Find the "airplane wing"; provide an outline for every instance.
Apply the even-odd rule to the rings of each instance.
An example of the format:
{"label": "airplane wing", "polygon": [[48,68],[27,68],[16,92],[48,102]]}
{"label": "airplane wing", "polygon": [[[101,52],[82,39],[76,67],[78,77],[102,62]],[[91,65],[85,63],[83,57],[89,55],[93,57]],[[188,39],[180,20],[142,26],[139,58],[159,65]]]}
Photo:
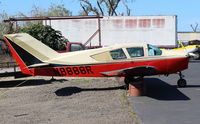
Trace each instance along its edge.
{"label": "airplane wing", "polygon": [[122,69],[113,71],[103,72],[101,74],[112,77],[115,76],[136,76],[151,75],[156,74],[156,70],[155,67],[151,66],[140,66],[136,67],[126,68]]}

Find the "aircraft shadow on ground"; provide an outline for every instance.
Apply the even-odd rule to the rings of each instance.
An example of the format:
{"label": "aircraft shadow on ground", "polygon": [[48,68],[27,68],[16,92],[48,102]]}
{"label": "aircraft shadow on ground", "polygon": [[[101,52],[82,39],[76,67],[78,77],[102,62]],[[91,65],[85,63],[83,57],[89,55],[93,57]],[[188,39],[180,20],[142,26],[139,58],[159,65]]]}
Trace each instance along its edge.
{"label": "aircraft shadow on ground", "polygon": [[61,82],[68,81],[65,79],[61,79],[51,80],[37,79],[33,79],[29,80],[25,81],[27,80],[14,80],[4,81],[0,81],[0,88],[9,88],[17,86],[19,87],[28,86],[34,86],[41,85],[50,84],[54,82],[54,81]]}
{"label": "aircraft shadow on ground", "polygon": [[190,98],[188,97],[180,91],[178,90],[176,85],[171,85],[159,79],[155,78],[146,78],[144,79],[145,83],[145,95],[148,97],[150,97],[154,99],[160,100],[164,100],[168,101],[173,100],[171,101],[176,100],[190,100]]}
{"label": "aircraft shadow on ground", "polygon": [[[145,96],[150,97],[154,99],[161,100],[180,100],[189,100],[191,99],[178,90],[176,85],[170,85],[167,83],[159,79],[155,78],[145,78]],[[54,93],[58,96],[69,96],[78,93],[88,91],[99,91],[116,90],[121,89],[125,90],[125,87],[123,86],[114,87],[102,88],[82,88],[74,86],[72,87],[67,87],[59,89]]]}
{"label": "aircraft shadow on ground", "polygon": [[96,91],[94,92],[99,91],[105,91],[116,90],[123,89],[124,91],[125,87],[123,86],[114,87],[102,88],[81,88],[77,87],[73,86],[75,87],[67,87],[59,89],[56,91],[55,92],[56,95],[59,96],[69,96],[74,94],[77,93],[88,91]]}

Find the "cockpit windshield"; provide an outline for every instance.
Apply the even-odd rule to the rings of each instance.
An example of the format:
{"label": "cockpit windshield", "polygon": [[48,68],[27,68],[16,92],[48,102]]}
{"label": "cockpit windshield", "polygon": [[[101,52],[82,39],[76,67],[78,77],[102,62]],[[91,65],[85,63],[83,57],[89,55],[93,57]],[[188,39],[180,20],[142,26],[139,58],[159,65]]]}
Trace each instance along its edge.
{"label": "cockpit windshield", "polygon": [[151,56],[155,56],[162,55],[162,50],[161,50],[158,48],[152,45],[148,44],[147,47],[148,45],[148,55]]}

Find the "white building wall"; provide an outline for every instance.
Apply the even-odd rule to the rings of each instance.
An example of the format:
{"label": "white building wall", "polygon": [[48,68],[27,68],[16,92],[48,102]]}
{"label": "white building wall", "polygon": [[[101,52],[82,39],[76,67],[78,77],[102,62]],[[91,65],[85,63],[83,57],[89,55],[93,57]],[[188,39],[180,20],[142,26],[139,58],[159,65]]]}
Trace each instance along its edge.
{"label": "white building wall", "polygon": [[193,40],[200,40],[200,32],[178,32],[178,41],[185,42],[186,42]]}
{"label": "white building wall", "polygon": [[[155,45],[166,46],[170,45],[175,46],[177,41],[176,30],[177,29],[176,24],[176,17],[175,15],[171,15],[169,16],[111,16],[106,16],[101,19],[101,41],[103,46],[107,46],[115,44],[133,42],[138,42],[149,43]],[[80,42],[85,43],[92,35],[98,28],[98,20],[96,19],[77,19],[73,20],[51,20],[51,25],[54,29],[59,30],[60,30],[65,37],[71,42]],[[92,45],[98,45],[99,38],[98,37],[98,33],[92,40]]]}

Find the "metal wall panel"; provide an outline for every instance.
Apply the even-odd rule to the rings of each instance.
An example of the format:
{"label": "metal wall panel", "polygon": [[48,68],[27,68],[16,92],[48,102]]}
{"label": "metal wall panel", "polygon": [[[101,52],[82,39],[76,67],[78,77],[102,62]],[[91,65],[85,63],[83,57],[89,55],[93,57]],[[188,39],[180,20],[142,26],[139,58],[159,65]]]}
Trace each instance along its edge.
{"label": "metal wall panel", "polygon": [[200,32],[178,32],[178,41],[185,42],[186,42],[193,40],[200,40]]}
{"label": "metal wall panel", "polygon": [[[175,46],[176,44],[176,37],[177,39],[176,32],[177,28],[176,21],[176,16],[174,15],[170,15],[168,16],[111,16],[106,16],[101,19],[101,36],[102,44],[103,46],[107,46],[115,44],[130,42],[138,42],[149,43],[155,45],[160,45],[165,46],[170,45]],[[69,39],[69,41],[74,42],[80,42],[85,43],[89,38],[98,28],[98,19],[78,19],[74,20],[52,20],[46,24],[51,24],[51,25],[55,30],[60,30],[65,37]],[[98,35],[96,35],[92,40],[92,45],[98,45],[98,41],[99,41]]]}

